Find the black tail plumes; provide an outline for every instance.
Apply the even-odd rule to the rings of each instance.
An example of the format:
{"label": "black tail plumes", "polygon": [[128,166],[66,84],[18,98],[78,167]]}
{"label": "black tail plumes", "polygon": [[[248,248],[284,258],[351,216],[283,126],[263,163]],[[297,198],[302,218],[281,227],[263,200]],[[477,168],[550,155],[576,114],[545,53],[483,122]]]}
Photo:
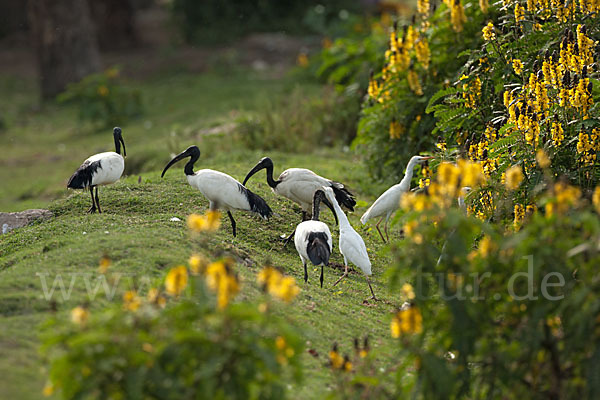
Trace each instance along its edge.
{"label": "black tail plumes", "polygon": [[245,194],[248,200],[250,206],[250,210],[255,213],[259,215],[264,219],[269,219],[272,215],[272,211],[264,199],[251,191],[245,187],[239,184],[240,191]]}
{"label": "black tail plumes", "polygon": [[353,194],[346,189],[343,184],[336,182],[332,182],[331,186],[334,192],[336,200],[340,205],[344,206],[350,210],[350,211],[354,211],[354,206],[357,205]]}
{"label": "black tail plumes", "polygon": [[75,172],[68,181],[67,188],[78,189],[83,189],[92,185],[93,176],[99,168],[102,169],[100,161],[91,162],[85,161]]}
{"label": "black tail plumes", "polygon": [[326,234],[323,232],[313,232],[309,234],[308,240],[307,253],[311,262],[316,266],[321,265],[328,265],[330,254],[330,250],[328,244],[328,240]]}

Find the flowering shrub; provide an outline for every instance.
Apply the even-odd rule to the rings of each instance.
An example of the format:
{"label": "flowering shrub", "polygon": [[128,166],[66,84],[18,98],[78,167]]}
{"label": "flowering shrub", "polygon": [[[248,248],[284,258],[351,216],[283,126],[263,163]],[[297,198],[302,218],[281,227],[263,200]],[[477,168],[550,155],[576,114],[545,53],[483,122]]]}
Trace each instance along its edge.
{"label": "flowering shrub", "polygon": [[[146,294],[133,290],[123,293],[122,302],[100,310],[81,305],[72,310],[70,324],[58,317],[45,323],[43,351],[50,363],[49,382],[44,390],[46,396],[56,392],[66,399],[85,398],[203,398],[210,393],[211,397],[245,399],[251,398],[270,399],[286,398],[286,384],[302,379],[299,357],[302,351],[302,343],[296,328],[271,313],[268,297],[258,304],[232,301],[241,288],[233,260],[227,258],[211,262],[202,255],[192,255],[186,265],[175,266],[167,273],[164,284],[150,289]],[[257,274],[269,295],[290,303],[300,291],[293,278],[284,276],[272,267],[267,267]],[[198,232],[209,232],[217,228],[218,212],[209,212],[207,216],[192,215],[188,220],[190,227]],[[100,272],[110,274],[110,260],[105,257],[100,261]]]}
{"label": "flowering shrub", "polygon": [[141,93],[136,90],[129,89],[123,86],[119,78],[119,70],[114,66],[101,73],[89,75],[77,83],[69,84],[65,92],[61,93],[57,98],[59,102],[75,104],[79,110],[79,118],[84,121],[89,121],[103,127],[118,125],[122,125],[128,120],[142,113],[142,106]]}

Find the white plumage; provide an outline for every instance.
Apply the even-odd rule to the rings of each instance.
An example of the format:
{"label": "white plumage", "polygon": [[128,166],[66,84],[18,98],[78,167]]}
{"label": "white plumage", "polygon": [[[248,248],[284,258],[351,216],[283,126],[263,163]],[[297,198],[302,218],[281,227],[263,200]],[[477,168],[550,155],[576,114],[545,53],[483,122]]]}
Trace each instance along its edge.
{"label": "white plumage", "polygon": [[[126,155],[125,145],[122,136],[122,130],[118,127],[114,127],[113,132],[116,152],[105,152],[94,155],[86,159],[80,167],[75,172],[68,181],[67,187],[74,189],[84,189],[89,188],[92,200],[92,205],[88,212],[93,213],[97,210],[101,213],[98,196],[98,186],[112,184],[119,180],[124,170],[124,158],[120,153],[122,143],[123,147],[123,155]],[[93,189],[96,188],[96,194],[94,199]]]}
{"label": "white plumage", "polygon": [[332,251],[332,235],[327,225],[319,220],[319,204],[325,197],[323,190],[317,190],[314,195],[312,220],[301,222],[296,228],[294,236],[294,241],[296,249],[302,261],[304,269],[304,282],[308,281],[307,264],[309,261],[316,266],[321,266],[320,285],[323,286],[323,269],[325,265],[328,265],[330,256]]}
{"label": "white plumage", "polygon": [[[342,205],[353,211],[356,203],[353,194],[348,191],[343,184],[331,180],[320,176],[310,170],[301,168],[291,168],[282,172],[277,180],[273,180],[273,161],[269,158],[264,156],[257,164],[246,176],[243,183],[245,185],[249,178],[262,169],[266,169],[267,181],[273,192],[290,200],[300,205],[303,215],[303,220],[306,220],[308,214],[312,209],[313,201],[313,197],[316,191],[325,187],[330,187],[334,191],[336,201]],[[329,201],[324,198],[323,203],[328,206],[335,215],[333,207]],[[288,238],[288,240],[292,237],[293,233]]]}
{"label": "white plumage", "polygon": [[385,219],[384,230],[389,241],[388,231],[387,229],[389,219],[394,211],[399,208],[401,199],[404,194],[410,190],[410,185],[413,174],[414,166],[434,157],[413,156],[410,160],[407,166],[404,177],[401,182],[391,187],[380,196],[363,215],[360,220],[363,225],[370,219],[381,217],[377,223],[376,227],[383,241],[386,242],[379,228],[379,224]]}
{"label": "white plumage", "polygon": [[333,203],[335,211],[339,220],[339,247],[344,259],[345,269],[344,273],[334,285],[338,284],[348,273],[348,261],[360,268],[365,275],[372,294],[372,299],[376,298],[368,278],[372,274],[371,265],[366,246],[361,236],[354,230],[345,214],[336,202],[332,201],[334,194],[330,188],[325,188],[325,195]]}
{"label": "white plumage", "polygon": [[211,210],[221,209],[226,211],[232,224],[233,236],[236,237],[236,223],[231,212],[235,210],[247,211],[260,216],[264,219],[268,219],[272,214],[271,210],[264,199],[250,191],[234,178],[222,172],[209,169],[204,169],[194,172],[193,169],[194,163],[200,158],[200,151],[197,146],[192,146],[173,158],[165,167],[160,177],[164,177],[165,172],[175,163],[187,157],[191,157],[184,169],[189,184],[200,191],[210,204],[209,206]]}

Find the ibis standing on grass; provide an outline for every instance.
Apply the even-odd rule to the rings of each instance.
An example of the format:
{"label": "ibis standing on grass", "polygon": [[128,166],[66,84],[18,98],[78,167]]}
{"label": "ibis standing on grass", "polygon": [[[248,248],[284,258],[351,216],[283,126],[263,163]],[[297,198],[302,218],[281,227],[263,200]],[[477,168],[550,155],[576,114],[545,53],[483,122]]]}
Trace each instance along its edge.
{"label": "ibis standing on grass", "polygon": [[248,211],[258,215],[264,219],[268,219],[272,215],[272,211],[264,199],[249,190],[238,181],[225,173],[209,169],[203,169],[196,172],[193,171],[194,164],[200,158],[200,149],[196,146],[191,146],[173,158],[165,167],[161,175],[163,177],[168,169],[177,162],[188,157],[190,157],[184,168],[189,184],[200,191],[209,202],[209,206],[211,210],[221,209],[226,210],[232,225],[233,236],[236,237],[236,224],[231,211],[238,210]]}
{"label": "ibis standing on grass", "polygon": [[[336,182],[322,177],[307,169],[299,168],[291,168],[282,172],[276,181],[273,177],[273,161],[269,158],[264,156],[246,176],[243,183],[245,185],[249,178],[262,169],[266,169],[267,183],[275,193],[288,199],[300,205],[302,209],[302,221],[308,220],[308,213],[311,209],[313,201],[313,196],[316,191],[325,187],[330,187],[334,191],[337,202],[353,212],[356,202],[353,194],[348,191],[342,183]],[[338,223],[332,204],[327,199],[323,199],[323,203],[327,205],[333,213]],[[286,244],[294,234],[294,233],[292,232],[286,240]]]}
{"label": "ibis standing on grass", "polygon": [[308,279],[307,264],[309,260],[314,266],[321,266],[320,283],[322,289],[323,285],[323,267],[329,263],[329,258],[332,251],[332,237],[329,229],[327,225],[319,220],[319,206],[321,201],[326,200],[323,190],[317,190],[314,194],[312,203],[313,205],[312,220],[304,221],[299,224],[296,228],[294,236],[294,242],[298,253],[303,263],[304,271],[304,280],[306,284]]}
{"label": "ibis standing on grass", "polygon": [[[92,205],[88,212],[93,213],[97,210],[100,214],[101,212],[98,196],[98,186],[111,184],[116,182],[121,176],[124,170],[124,156],[126,156],[125,144],[122,137],[122,130],[118,127],[114,127],[113,132],[115,147],[115,152],[105,152],[93,155],[84,161],[82,165],[78,168],[68,181],[67,188],[78,189],[84,189],[89,188],[92,200]],[[121,156],[121,143],[123,146],[123,156]],[[96,189],[94,198],[94,188]]]}
{"label": "ibis standing on grass", "polygon": [[372,274],[371,269],[371,265],[366,246],[363,239],[351,226],[347,217],[339,205],[334,201],[334,193],[331,188],[325,188],[325,195],[333,203],[335,211],[339,220],[339,248],[344,260],[345,269],[344,273],[334,284],[335,287],[342,279],[348,275],[348,261],[360,268],[365,275],[369,287],[372,295],[372,299],[377,300],[372,288],[369,278]]}
{"label": "ibis standing on grass", "polygon": [[404,177],[401,182],[391,187],[382,194],[363,215],[360,219],[363,225],[369,220],[375,218],[381,217],[375,226],[385,244],[386,240],[380,230],[379,225],[385,217],[384,231],[389,242],[388,227],[388,221],[393,212],[399,208],[401,197],[410,190],[410,185],[413,174],[413,168],[417,165],[435,157],[412,156],[407,166]]}

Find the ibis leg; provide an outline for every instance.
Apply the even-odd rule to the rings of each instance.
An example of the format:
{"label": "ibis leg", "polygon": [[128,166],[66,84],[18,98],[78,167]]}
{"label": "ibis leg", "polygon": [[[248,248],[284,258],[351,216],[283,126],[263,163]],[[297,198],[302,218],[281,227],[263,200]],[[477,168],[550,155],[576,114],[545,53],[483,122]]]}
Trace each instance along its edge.
{"label": "ibis leg", "polygon": [[375,295],[373,290],[369,279],[368,276],[365,275],[368,285],[372,294],[372,295],[371,299],[376,300],[378,300]]}
{"label": "ibis leg", "polygon": [[307,269],[307,265],[305,261],[303,264],[304,270],[304,279],[305,283],[307,283],[308,277]]}
{"label": "ibis leg", "polygon": [[96,205],[95,203],[93,191],[93,187],[91,186],[89,187],[91,196],[92,204],[91,208],[88,211],[88,213],[95,213],[96,209]]}
{"label": "ibis leg", "polygon": [[376,227],[376,228],[383,242],[386,243],[386,241],[379,227],[380,223],[383,221],[383,217],[377,222]]}
{"label": "ibis leg", "polygon": [[101,213],[101,209],[99,203],[98,192],[98,188],[96,185],[95,192],[95,199],[98,211],[98,213]]}
{"label": "ibis leg", "polygon": [[323,287],[324,275],[324,267],[322,263],[321,267],[320,282],[321,289]]}
{"label": "ibis leg", "polygon": [[233,232],[233,236],[236,237],[236,223],[233,217],[233,216],[230,211],[227,211],[227,213],[231,222]]}
{"label": "ibis leg", "polygon": [[332,285],[335,286],[344,278],[348,275],[348,266],[346,262],[345,264],[345,270],[343,274],[343,275]]}
{"label": "ibis leg", "polygon": [[388,220],[387,217],[384,225],[384,230],[386,235],[387,241],[388,242],[389,242],[388,227]]}

